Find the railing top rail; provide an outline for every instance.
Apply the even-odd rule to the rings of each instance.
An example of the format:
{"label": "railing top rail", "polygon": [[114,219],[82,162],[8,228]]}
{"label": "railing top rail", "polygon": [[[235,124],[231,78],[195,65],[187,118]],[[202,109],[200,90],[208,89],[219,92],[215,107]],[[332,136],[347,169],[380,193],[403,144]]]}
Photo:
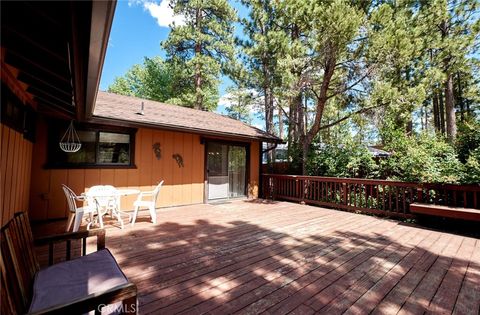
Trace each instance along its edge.
{"label": "railing top rail", "polygon": [[392,185],[404,187],[420,188],[431,189],[445,189],[450,190],[473,191],[477,192],[480,191],[480,184],[465,185],[449,184],[421,183],[396,181],[388,180],[371,179],[349,178],[334,177],[316,176],[294,175],[272,174],[262,174],[262,176],[284,179],[309,180],[325,181],[327,182],[359,184],[378,185]]}

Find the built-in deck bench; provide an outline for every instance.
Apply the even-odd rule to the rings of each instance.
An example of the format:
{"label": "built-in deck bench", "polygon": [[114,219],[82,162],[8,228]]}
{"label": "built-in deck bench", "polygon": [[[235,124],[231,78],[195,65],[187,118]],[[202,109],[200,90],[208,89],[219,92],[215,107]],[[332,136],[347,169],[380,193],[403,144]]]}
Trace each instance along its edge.
{"label": "built-in deck bench", "polygon": [[[102,229],[63,234],[34,240],[32,234],[27,215],[23,213],[19,213],[1,229],[1,251],[0,264],[1,278],[1,301],[0,314],[82,314],[92,311],[99,313],[120,313],[137,314],[137,290],[135,285],[128,280],[121,270],[112,254],[105,247],[105,230]],[[49,247],[49,266],[41,270],[35,253],[34,245]],[[54,245],[61,242],[65,243],[66,254],[65,261],[54,264]],[[86,254],[88,237],[97,237],[97,251]],[[72,242],[81,242],[80,256],[72,259]]]}
{"label": "built-in deck bench", "polygon": [[480,221],[480,210],[468,208],[458,207],[450,207],[441,205],[418,203],[412,203],[410,206],[410,212],[415,214],[419,214],[428,215],[467,220]]}

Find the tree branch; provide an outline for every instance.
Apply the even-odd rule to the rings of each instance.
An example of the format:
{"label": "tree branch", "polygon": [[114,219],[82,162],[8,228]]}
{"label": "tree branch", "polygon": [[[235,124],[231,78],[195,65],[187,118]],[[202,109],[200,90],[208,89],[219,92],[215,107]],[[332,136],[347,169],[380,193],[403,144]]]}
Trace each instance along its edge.
{"label": "tree branch", "polygon": [[338,90],[330,95],[327,96],[327,99],[329,99],[345,92],[351,89],[360,83],[367,77],[371,74],[372,70],[372,68],[369,68],[366,73],[354,82],[346,87],[342,89]]}
{"label": "tree branch", "polygon": [[383,103],[381,104],[380,104],[364,108],[360,109],[345,116],[333,122],[326,125],[321,126],[320,129],[321,130],[329,128],[346,120],[350,118],[355,115],[367,112],[373,109],[385,106],[386,104],[387,103]]}

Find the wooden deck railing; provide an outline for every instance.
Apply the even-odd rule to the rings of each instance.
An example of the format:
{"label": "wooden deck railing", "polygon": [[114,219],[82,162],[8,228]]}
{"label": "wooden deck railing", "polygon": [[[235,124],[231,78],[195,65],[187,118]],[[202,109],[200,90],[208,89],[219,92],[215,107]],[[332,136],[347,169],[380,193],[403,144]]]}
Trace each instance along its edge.
{"label": "wooden deck railing", "polygon": [[416,202],[468,208],[480,209],[480,185],[463,185],[412,183],[395,181],[362,179],[307,176],[285,175],[263,174],[262,192],[264,198],[268,199],[292,201],[331,207],[354,211],[359,211],[376,214],[407,218],[413,217],[409,209],[410,204]]}

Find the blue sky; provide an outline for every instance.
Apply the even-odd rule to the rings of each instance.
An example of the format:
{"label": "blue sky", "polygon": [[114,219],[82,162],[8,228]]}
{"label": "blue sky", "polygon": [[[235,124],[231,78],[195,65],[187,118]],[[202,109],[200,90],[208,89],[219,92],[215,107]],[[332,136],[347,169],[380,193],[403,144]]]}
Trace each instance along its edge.
{"label": "blue sky", "polygon": [[[160,43],[168,37],[169,31],[168,22],[172,17],[168,10],[163,9],[167,5],[162,0],[142,1],[135,0],[133,1],[118,1],[111,32],[100,84],[100,90],[106,90],[110,84],[114,81],[115,77],[123,75],[132,65],[142,63],[145,56],[150,57],[159,55],[165,58],[165,53],[161,48]],[[219,89],[220,95],[224,94],[227,87],[233,83],[227,78],[222,76],[222,82]],[[241,16],[247,15],[245,8],[237,2],[230,2],[236,8]],[[238,26],[235,34],[240,35],[242,32]],[[218,108],[221,113],[223,108]],[[166,25],[161,27],[159,23]]]}

